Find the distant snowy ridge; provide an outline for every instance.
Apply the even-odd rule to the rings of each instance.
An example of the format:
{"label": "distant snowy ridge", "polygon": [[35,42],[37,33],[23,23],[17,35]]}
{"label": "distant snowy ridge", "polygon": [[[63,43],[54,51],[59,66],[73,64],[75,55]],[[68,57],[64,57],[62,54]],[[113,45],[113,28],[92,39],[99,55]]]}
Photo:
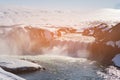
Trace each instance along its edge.
{"label": "distant snowy ridge", "polygon": [[37,25],[35,24],[43,26],[46,25],[63,26],[76,26],[76,25],[78,26],[82,23],[80,22],[93,21],[104,21],[108,22],[106,21],[113,22],[118,21],[119,23],[120,19],[120,10],[114,9],[105,9],[99,10],[83,13],[82,13],[79,11],[69,11],[53,10],[46,10],[38,9],[34,9],[19,7],[1,7],[0,10],[0,25],[11,25],[20,24],[31,25],[29,24]]}

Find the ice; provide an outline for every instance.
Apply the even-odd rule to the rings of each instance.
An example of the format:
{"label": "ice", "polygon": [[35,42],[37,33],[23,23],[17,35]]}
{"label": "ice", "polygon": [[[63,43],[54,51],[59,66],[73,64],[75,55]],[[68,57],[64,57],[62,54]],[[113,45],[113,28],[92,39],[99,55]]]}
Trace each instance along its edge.
{"label": "ice", "polygon": [[112,60],[116,66],[120,67],[120,54],[117,54]]}
{"label": "ice", "polygon": [[5,71],[1,68],[0,69],[0,80],[27,80],[25,79],[24,79],[16,75],[9,72]]}

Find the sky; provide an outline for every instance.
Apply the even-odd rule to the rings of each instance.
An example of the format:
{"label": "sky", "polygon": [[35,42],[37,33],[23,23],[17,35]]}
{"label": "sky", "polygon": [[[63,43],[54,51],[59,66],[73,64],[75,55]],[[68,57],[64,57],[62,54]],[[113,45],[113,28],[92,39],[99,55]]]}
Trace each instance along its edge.
{"label": "sky", "polygon": [[11,6],[9,5],[16,6],[25,6],[38,8],[53,9],[70,9],[74,10],[85,9],[94,9],[109,8],[115,8],[119,9],[120,7],[120,0],[0,0],[0,5]]}

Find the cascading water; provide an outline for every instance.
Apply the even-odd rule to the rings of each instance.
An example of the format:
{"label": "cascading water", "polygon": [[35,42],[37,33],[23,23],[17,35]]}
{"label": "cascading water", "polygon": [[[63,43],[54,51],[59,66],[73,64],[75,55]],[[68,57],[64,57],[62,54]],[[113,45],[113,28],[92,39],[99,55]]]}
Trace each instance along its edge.
{"label": "cascading water", "polygon": [[[7,28],[1,28],[1,31],[4,31],[4,35],[3,33],[0,34],[4,37],[1,37],[2,42],[4,46],[2,46],[3,48],[1,49],[9,49],[6,51],[10,52],[7,54],[18,54],[16,55],[20,54],[25,55],[23,54],[29,55],[46,54],[47,54],[49,53],[45,51],[51,51],[55,49],[55,48],[59,48],[61,50],[61,54],[60,52],[59,55],[63,55],[75,57],[88,57],[88,47],[90,44],[90,43],[94,42],[94,38],[92,37],[82,36],[81,34],[77,33],[73,32],[75,33],[70,33],[69,31],[60,36],[55,36],[57,35],[53,33],[55,32],[51,32],[45,29],[39,28],[28,27],[30,26],[26,27],[18,27],[10,28],[8,32]],[[57,55],[57,51],[56,50],[56,54],[53,55]],[[53,54],[54,53],[50,53],[48,54]],[[59,34],[61,34],[60,31]],[[60,30],[55,30],[58,31]]]}

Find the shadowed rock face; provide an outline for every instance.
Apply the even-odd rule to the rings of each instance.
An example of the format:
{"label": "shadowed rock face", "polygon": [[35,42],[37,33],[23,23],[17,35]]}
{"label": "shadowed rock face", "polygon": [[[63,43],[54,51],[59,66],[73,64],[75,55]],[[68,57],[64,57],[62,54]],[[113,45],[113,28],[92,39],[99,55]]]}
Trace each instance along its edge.
{"label": "shadowed rock face", "polygon": [[[97,60],[103,63],[105,63],[112,60],[112,59],[116,54],[120,53],[120,41],[119,43],[120,39],[120,24],[118,24],[109,28],[109,26],[105,24],[100,24],[100,25],[90,28],[89,28],[85,30],[84,29],[83,35],[90,36],[96,37],[95,38],[95,42],[91,45],[90,49],[91,55],[90,57],[93,59]],[[91,31],[93,32],[91,35]]]}

